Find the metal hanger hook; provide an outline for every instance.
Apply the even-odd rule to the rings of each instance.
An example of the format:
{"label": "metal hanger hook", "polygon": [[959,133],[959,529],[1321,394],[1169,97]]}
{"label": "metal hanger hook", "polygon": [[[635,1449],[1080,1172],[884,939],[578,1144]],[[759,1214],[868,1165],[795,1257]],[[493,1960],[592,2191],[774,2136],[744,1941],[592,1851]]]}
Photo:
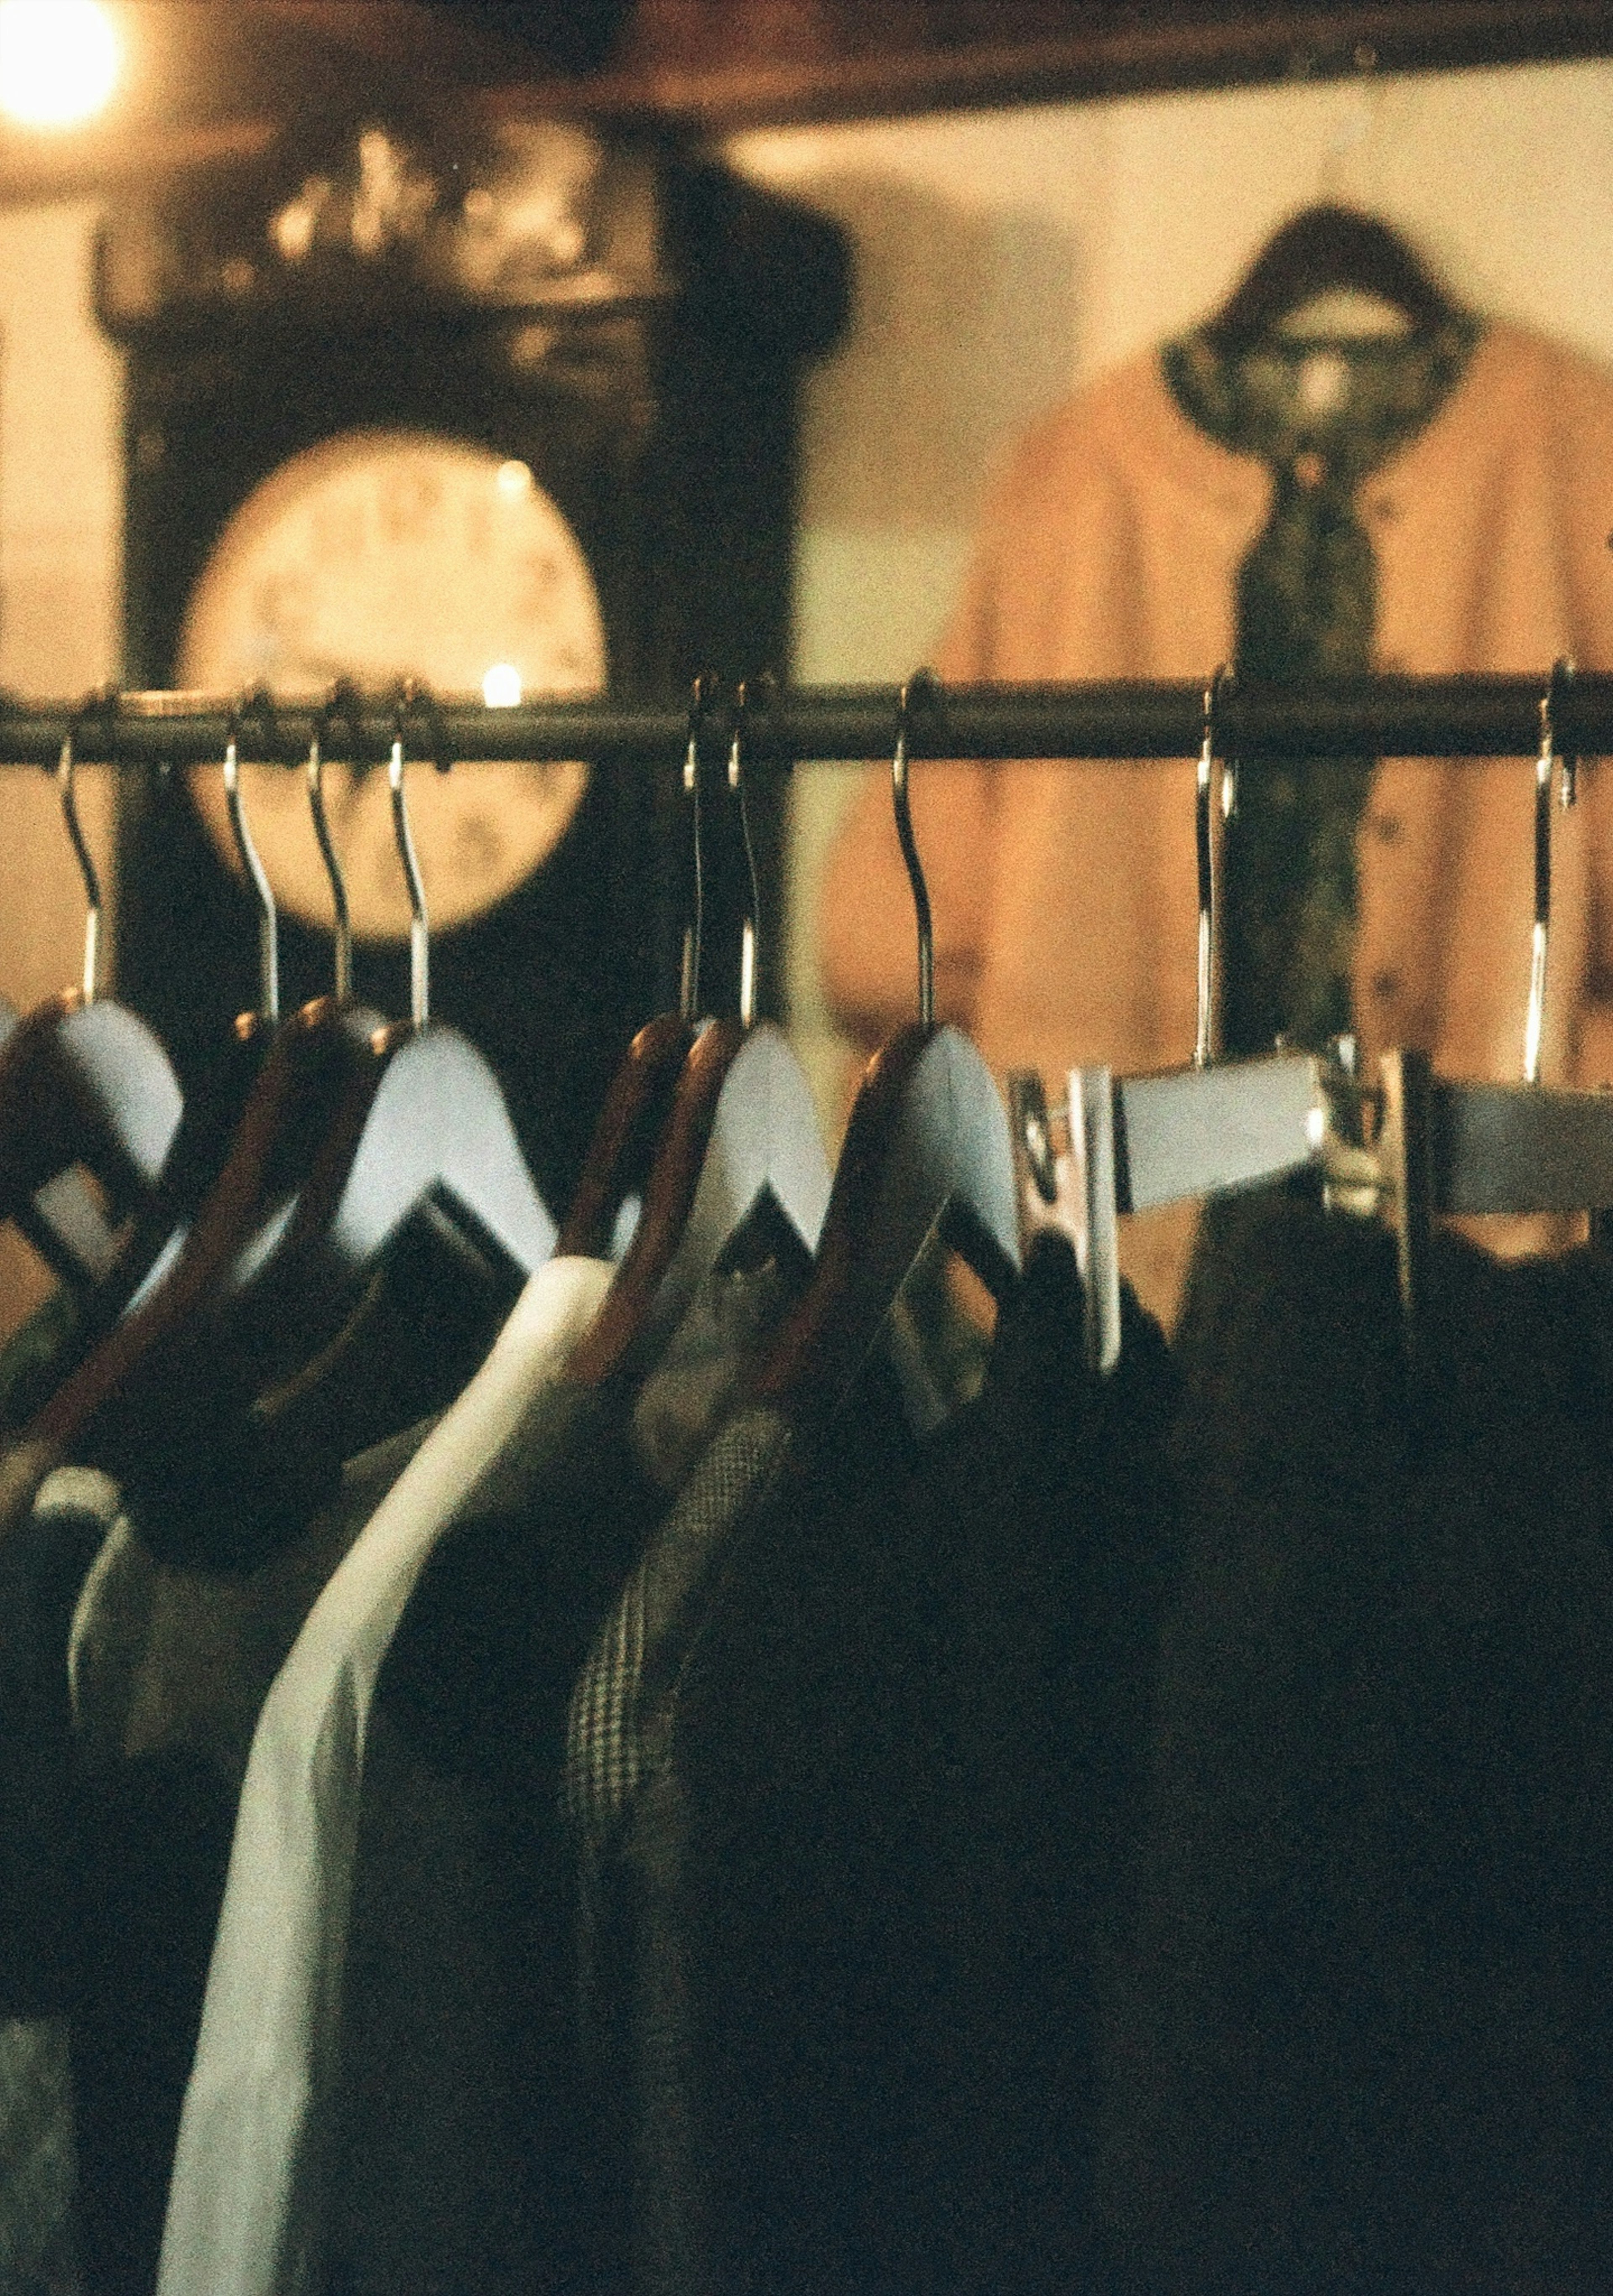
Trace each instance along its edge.
{"label": "metal hanger hook", "polygon": [[[1217,1016],[1215,1009],[1217,886],[1212,814],[1212,787],[1217,755],[1217,710],[1232,679],[1225,663],[1217,668],[1205,691],[1202,740],[1196,780],[1195,820],[1198,914],[1197,967],[1197,1015],[1193,1065],[1201,1069],[1214,1058]],[[1224,821],[1235,810],[1235,769],[1229,765],[1224,771],[1221,797]]]}
{"label": "metal hanger hook", "polygon": [[363,744],[362,707],[357,691],[348,679],[335,680],[325,701],[315,714],[306,771],[310,811],[321,856],[331,887],[333,910],[333,985],[335,998],[346,1003],[352,996],[352,934],[349,906],[345,883],[329,824],[323,788],[323,750],[336,718],[345,718],[356,768]]}
{"label": "metal hanger hook", "polygon": [[760,916],[759,879],[748,813],[741,754],[754,715],[770,706],[775,688],[772,674],[765,672],[753,680],[739,685],[732,728],[727,775],[745,857],[749,908],[742,924],[740,1018],[743,1028],[754,1026],[759,950]]}
{"label": "metal hanger hook", "polygon": [[[1539,706],[1540,745],[1536,758],[1534,818],[1535,909],[1531,937],[1531,959],[1523,1054],[1523,1079],[1527,1086],[1539,1084],[1552,903],[1552,784],[1557,758],[1557,718],[1571,666],[1561,657],[1553,667]],[[1563,760],[1563,805],[1574,802],[1576,766]]]}
{"label": "metal hanger hook", "polygon": [[[416,1029],[425,1028],[430,1017],[430,930],[426,897],[410,827],[405,794],[405,727],[411,712],[434,709],[415,680],[407,678],[398,686],[394,711],[394,728],[389,762],[389,780],[395,838],[410,900],[411,1021]],[[443,765],[440,739],[437,743],[438,768]]]}
{"label": "metal hanger hook", "polygon": [[[1543,705],[1550,717],[1554,738],[1560,744],[1564,733],[1572,684],[1577,668],[1571,657],[1559,656],[1553,665]],[[1560,800],[1564,811],[1573,808],[1577,800],[1579,757],[1576,750],[1560,748]]]}
{"label": "metal hanger hook", "polygon": [[698,1021],[704,899],[704,865],[700,795],[700,746],[719,684],[716,676],[708,673],[696,676],[692,682],[683,781],[684,789],[689,797],[692,846],[691,907],[683,935],[679,1008],[681,1019],[691,1027]]}
{"label": "metal hanger hook", "polygon": [[81,988],[85,1004],[94,1004],[98,996],[100,932],[103,902],[100,878],[85,836],[78,808],[75,783],[76,750],[80,731],[86,718],[98,714],[110,723],[116,718],[119,698],[115,688],[96,688],[72,716],[66,729],[59,757],[56,776],[62,816],[83,882],[86,906]]}
{"label": "metal hanger hook", "polygon": [[892,795],[896,826],[914,906],[918,948],[919,991],[919,1021],[926,1029],[934,1025],[934,941],[931,904],[912,824],[908,765],[912,718],[916,704],[935,695],[938,686],[933,672],[927,668],[918,670],[899,688],[892,767]]}
{"label": "metal hanger hook", "polygon": [[248,825],[240,784],[239,748],[242,726],[251,718],[267,736],[266,745],[272,761],[279,745],[273,698],[262,685],[242,697],[229,712],[223,773],[228,814],[236,848],[258,910],[259,950],[258,1009],[263,1018],[273,1023],[280,1018],[277,910],[274,894]]}

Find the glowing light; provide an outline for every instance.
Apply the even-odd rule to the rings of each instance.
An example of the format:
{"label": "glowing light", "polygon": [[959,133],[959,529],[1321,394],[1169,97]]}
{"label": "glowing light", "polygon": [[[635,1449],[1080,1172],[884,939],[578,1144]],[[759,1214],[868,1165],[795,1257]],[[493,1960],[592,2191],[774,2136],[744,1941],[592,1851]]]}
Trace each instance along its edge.
{"label": "glowing light", "polygon": [[517,707],[522,700],[522,681],[518,668],[507,663],[493,665],[485,674],[482,687],[484,702],[488,708]]}
{"label": "glowing light", "polygon": [[108,11],[95,0],[0,0],[0,111],[17,123],[30,127],[69,127],[87,119],[104,107],[116,84],[120,60],[120,42]]}
{"label": "glowing light", "polygon": [[500,493],[506,500],[517,500],[525,496],[534,486],[533,473],[526,463],[517,460],[509,460],[501,464],[496,474],[495,483]]}

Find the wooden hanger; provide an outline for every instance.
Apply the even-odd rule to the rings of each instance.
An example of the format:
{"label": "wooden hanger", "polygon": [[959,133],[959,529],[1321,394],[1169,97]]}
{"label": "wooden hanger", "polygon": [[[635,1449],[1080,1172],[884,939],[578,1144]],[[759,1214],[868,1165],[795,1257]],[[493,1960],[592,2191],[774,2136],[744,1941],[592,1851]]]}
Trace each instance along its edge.
{"label": "wooden hanger", "polygon": [[667,1123],[677,1082],[694,1041],[694,1030],[679,1013],[657,1015],[635,1034],[608,1091],[569,1209],[561,1225],[555,1249],[558,1256],[602,1257],[609,1251],[620,1210],[630,1195],[643,1190],[653,1151]]}
{"label": "wooden hanger", "polygon": [[557,1231],[527,1164],[500,1086],[483,1055],[458,1029],[430,1020],[429,912],[408,820],[405,785],[405,726],[411,712],[423,712],[432,722],[439,771],[447,758],[435,706],[423,690],[411,684],[399,690],[389,765],[394,826],[411,904],[411,1018],[376,1035],[373,1047],[382,1058],[375,1093],[360,1122],[333,1138],[315,1185],[306,1193],[287,1242],[308,1279],[320,1263],[347,1285],[369,1272],[403,1223],[428,1201],[499,1250],[524,1278],[553,1253]]}
{"label": "wooden hanger", "polygon": [[1015,1173],[1006,1110],[995,1080],[977,1050],[957,1029],[934,1021],[933,931],[928,891],[912,831],[906,763],[911,716],[932,680],[922,672],[901,689],[892,773],[896,824],[914,900],[919,945],[919,1021],[899,1031],[873,1058],[859,1087],[836,1172],[812,1280],[757,1376],[755,1392],[790,1404],[819,1425],[837,1410],[873,1349],[902,1288],[932,1236],[939,1233],[963,1258],[1000,1303],[1011,1292],[1020,1264]]}
{"label": "wooden hanger", "polygon": [[1318,202],[1290,218],[1271,237],[1225,304],[1202,331],[1216,347],[1231,354],[1248,349],[1315,296],[1347,290],[1378,299],[1403,312],[1416,329],[1429,330],[1450,322],[1458,312],[1421,258],[1397,232],[1379,218],[1343,205]]}
{"label": "wooden hanger", "polygon": [[120,1316],[160,1256],[188,1224],[221,1172],[280,1022],[277,908],[241,801],[238,751],[243,721],[249,715],[257,718],[272,758],[279,749],[273,697],[260,686],[232,712],[223,767],[227,808],[242,871],[256,905],[259,957],[256,1007],[235,1016],[219,1055],[211,1064],[207,1085],[189,1093],[159,1182],[92,1304],[93,1328],[103,1332]]}
{"label": "wooden hanger", "polygon": [[[750,907],[742,925],[740,1019],[710,1021],[699,1032],[682,1066],[667,1122],[650,1170],[640,1221],[594,1324],[572,1356],[568,1376],[591,1385],[651,1361],[733,1239],[762,1203],[777,1208],[811,1251],[817,1243],[831,1185],[810,1087],[784,1037],[769,1024],[754,1025],[757,891],[741,778],[746,695],[741,687],[727,758],[731,815],[743,843]],[[685,938],[681,1026],[692,1030],[699,999],[703,902],[703,864],[700,836],[700,743],[712,699],[708,680],[695,681],[684,771],[692,828],[694,902]]]}
{"label": "wooden hanger", "polygon": [[[405,726],[409,712],[431,707],[411,687],[400,691],[389,767],[395,831],[411,901],[411,1020],[391,1025],[341,997],[320,1001],[304,1024],[340,1040],[333,1057],[342,1081],[300,1165],[294,1200],[274,1218],[273,1232],[239,1257],[217,1307],[227,1306],[230,1345],[267,1381],[285,1382],[328,1348],[409,1223],[424,1221],[445,1247],[438,1281],[485,1278],[487,1336],[490,1339],[523,1280],[549,1257],[556,1231],[526,1164],[501,1088],[483,1056],[460,1032],[429,1019],[429,920],[406,810]],[[315,827],[332,883],[336,922],[336,980],[345,990],[352,974],[346,898],[319,795],[320,740],[336,709],[345,710],[356,755],[362,718],[352,694],[338,692],[319,721],[307,773]]]}
{"label": "wooden hanger", "polygon": [[75,745],[82,718],[93,707],[111,711],[111,702],[92,702],[68,730],[56,772],[63,816],[87,896],[83,984],[48,999],[14,1024],[0,1047],[0,1216],[12,1218],[61,1276],[84,1288],[107,1275],[108,1224],[53,1219],[49,1194],[43,1208],[35,1201],[78,1166],[90,1173],[103,1191],[113,1226],[149,1202],[167,1160],[184,1105],[181,1089],[166,1051],[144,1022],[127,1008],[97,994],[102,901],[99,879],[78,820],[74,788]]}
{"label": "wooden hanger", "polygon": [[[397,1029],[376,1028],[373,1016],[330,998],[304,1008],[277,1035],[221,1176],[186,1233],[108,1340],[43,1412],[29,1432],[163,1492],[191,1490],[200,1477],[225,1484],[232,1445],[242,1453],[251,1480],[232,1497],[236,1521],[219,1520],[220,1550],[189,1558],[238,1566],[254,1558],[253,1537],[296,1521],[296,1501],[316,1504],[350,1450],[401,1423],[373,1425],[364,1414],[403,1392],[384,1363],[364,1362],[362,1334],[373,1326],[381,1263],[402,1225],[417,1210],[446,1246],[429,1261],[431,1282],[484,1269],[479,1249],[536,1267],[554,1234],[520,1156],[502,1095],[484,1062],[456,1031],[429,1027],[424,901],[406,822],[401,706],[391,764],[394,813],[413,902],[413,1021]],[[513,1295],[500,1267],[486,1315],[462,1319],[490,1338]],[[441,1365],[443,1379],[460,1384],[473,1365],[460,1356]],[[195,1459],[197,1429],[205,1431],[211,1460]],[[412,1328],[394,1300],[392,1334]],[[413,1416],[432,1401],[409,1390]]]}
{"label": "wooden hanger", "polygon": [[610,1086],[556,1249],[561,1255],[601,1255],[608,1249],[622,1204],[647,1183],[651,1157],[667,1126],[680,1075],[696,1037],[695,1008],[703,915],[704,879],[700,832],[700,744],[713,699],[714,681],[700,676],[692,684],[683,780],[690,799],[692,904],[684,935],[679,1011],[653,1018],[635,1037]]}

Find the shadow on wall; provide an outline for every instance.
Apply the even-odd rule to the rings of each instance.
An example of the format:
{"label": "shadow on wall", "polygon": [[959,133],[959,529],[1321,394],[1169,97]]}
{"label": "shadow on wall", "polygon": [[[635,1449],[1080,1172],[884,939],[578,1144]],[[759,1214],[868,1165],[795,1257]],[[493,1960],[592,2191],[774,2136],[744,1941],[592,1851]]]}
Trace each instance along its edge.
{"label": "shadow on wall", "polygon": [[1075,240],[1030,212],[973,210],[887,177],[847,174],[815,182],[813,201],[840,222],[853,240],[856,288],[847,347],[813,375],[806,392],[802,518],[807,528],[972,528],[985,482],[1003,448],[1035,414],[1066,394],[1074,378],[1081,265]]}

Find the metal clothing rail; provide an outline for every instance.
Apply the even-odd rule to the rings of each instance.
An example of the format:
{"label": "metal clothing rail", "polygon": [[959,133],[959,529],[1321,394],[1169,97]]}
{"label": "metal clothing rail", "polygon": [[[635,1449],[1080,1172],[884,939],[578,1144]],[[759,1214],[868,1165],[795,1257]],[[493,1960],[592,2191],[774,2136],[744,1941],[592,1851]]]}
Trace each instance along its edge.
{"label": "metal clothing rail", "polygon": [[[1537,751],[1549,674],[1534,676],[1351,676],[1277,685],[1223,680],[1215,703],[1216,750],[1240,762],[1325,756],[1526,757]],[[1153,759],[1197,756],[1205,734],[1204,682],[1130,681],[915,688],[906,727],[909,757],[1000,759]],[[258,702],[200,692],[144,692],[98,697],[90,703],[0,700],[0,764],[54,767],[70,729],[78,761],[174,767],[219,763],[233,729],[244,757],[300,765],[322,718],[318,704],[284,702],[266,723]],[[687,701],[542,701],[494,708],[473,697],[443,695],[410,709],[405,731],[409,758],[447,761],[586,759],[665,767],[682,755],[691,725]],[[745,753],[752,764],[864,760],[889,753],[897,725],[898,688],[866,685],[778,689],[744,713]],[[1558,681],[1551,703],[1560,754],[1613,754],[1613,675],[1585,673]],[[386,757],[398,726],[394,699],[378,693],[341,706],[321,729],[326,756],[349,759],[356,742],[368,763]],[[713,739],[732,730],[734,706],[719,693],[702,721]]]}

